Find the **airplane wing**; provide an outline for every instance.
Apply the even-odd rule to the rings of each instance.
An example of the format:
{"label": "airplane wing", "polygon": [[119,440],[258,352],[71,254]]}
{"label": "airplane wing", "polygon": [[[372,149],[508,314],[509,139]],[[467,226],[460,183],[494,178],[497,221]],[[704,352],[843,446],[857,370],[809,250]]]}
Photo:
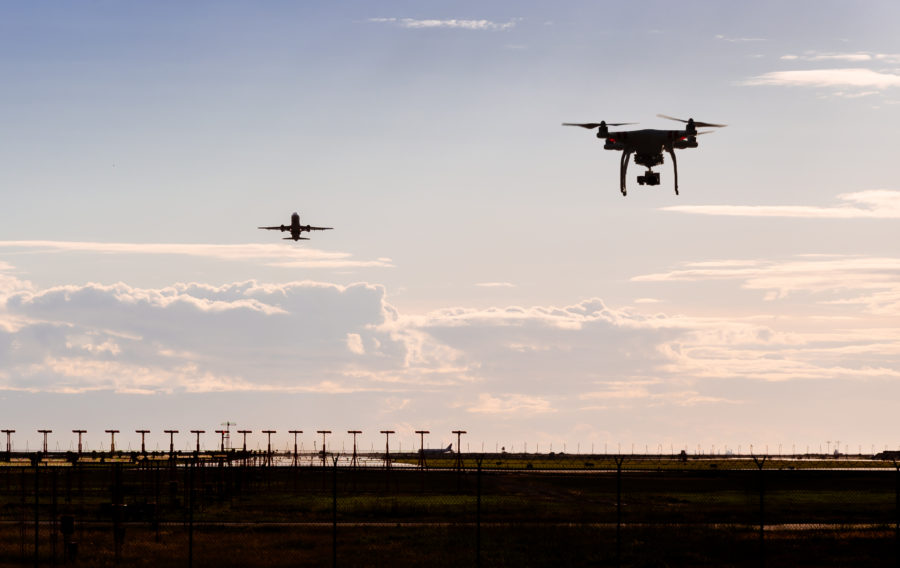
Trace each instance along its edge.
{"label": "airplane wing", "polygon": [[258,229],[275,230],[282,230],[282,231],[286,230],[286,226],[273,226],[269,227],[258,227]]}
{"label": "airplane wing", "polygon": [[328,227],[317,227],[307,226],[306,229],[307,231],[322,230],[331,230],[334,228]]}

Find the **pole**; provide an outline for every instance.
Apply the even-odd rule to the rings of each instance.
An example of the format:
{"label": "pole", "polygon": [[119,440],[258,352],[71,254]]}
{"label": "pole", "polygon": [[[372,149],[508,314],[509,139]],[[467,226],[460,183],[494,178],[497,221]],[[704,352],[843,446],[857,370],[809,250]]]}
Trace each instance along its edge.
{"label": "pole", "polygon": [[53,430],[45,429],[39,429],[38,432],[43,434],[43,452],[45,455],[48,451],[48,434],[53,432],[51,431]]}
{"label": "pole", "polygon": [[332,566],[337,567],[337,468],[338,456],[333,457],[333,472],[332,505],[333,522],[332,525]]}
{"label": "pole", "polygon": [[221,438],[220,445],[220,451],[223,452],[225,451],[225,442],[226,430],[215,430],[215,432],[220,434]]}
{"label": "pole", "polygon": [[262,430],[263,433],[267,434],[267,453],[266,464],[271,465],[272,458],[271,441],[271,435],[277,432],[274,430]]}
{"label": "pole", "polygon": [[39,471],[40,458],[39,460],[36,456],[33,460],[35,470],[34,491],[35,495],[34,500],[34,564],[35,568],[38,568],[39,564]]}
{"label": "pole", "polygon": [[763,468],[768,456],[759,457],[753,456],[754,463],[757,465],[759,472],[759,560],[761,568],[765,566],[765,535],[764,531],[765,521],[764,497],[765,493],[764,484],[764,475]]}
{"label": "pole", "polygon": [[140,430],[135,430],[136,433],[140,433],[141,435],[141,454],[144,455],[146,454],[145,443],[145,435],[150,432],[150,430],[142,429]]}
{"label": "pole", "polygon": [[179,430],[174,430],[168,429],[170,430],[163,430],[170,435],[170,447],[169,451],[170,455],[170,458],[174,458],[174,434],[179,432]]}
{"label": "pole", "polygon": [[298,450],[297,435],[304,432],[301,430],[289,430],[289,433],[293,433],[294,437],[293,464],[291,465],[296,466],[298,465]]}
{"label": "pole", "polygon": [[455,430],[451,432],[457,435],[457,460],[456,467],[458,471],[462,471],[463,467],[462,457],[461,450],[461,435],[467,433],[467,431],[461,430]]}
{"label": "pole", "polygon": [[191,430],[191,433],[194,433],[196,436],[196,447],[195,454],[199,456],[200,448],[200,442],[199,444],[200,434],[207,432],[204,430]]}
{"label": "pole", "polygon": [[238,430],[238,433],[242,434],[242,451],[245,452],[247,451],[246,440],[246,436],[248,433],[252,433],[252,430]]}
{"label": "pole", "polygon": [[363,432],[359,430],[348,430],[348,433],[351,433],[353,436],[353,452],[351,462],[351,466],[355,469],[358,465],[357,448],[357,435]]}
{"label": "pole", "polygon": [[478,457],[476,461],[477,465],[477,491],[476,514],[476,567],[481,567],[481,516],[482,494],[482,471],[483,455]]}
{"label": "pole", "polygon": [[386,435],[386,441],[385,464],[385,468],[389,470],[390,468],[389,440],[389,436],[396,432],[392,430],[382,430],[379,432]]}
{"label": "pole", "polygon": [[116,432],[117,433],[119,433],[119,430],[113,429],[108,429],[104,431],[111,434],[110,456],[111,455],[115,453],[115,443],[114,441]]}
{"label": "pole", "polygon": [[430,431],[424,430],[417,430],[416,433],[420,435],[420,451],[419,462],[418,464],[421,469],[426,469],[426,463],[424,443],[424,435],[430,433]]}
{"label": "pole", "polygon": [[621,485],[622,471],[622,466],[624,462],[624,457],[618,454],[615,458],[617,469],[616,483],[617,487],[616,522],[616,550],[617,566],[622,566],[621,559],[621,528],[622,506],[622,489]]}
{"label": "pole", "polygon": [[78,436],[78,455],[80,456],[82,453],[82,435],[87,432],[83,429],[75,429],[77,430],[72,430],[72,432],[77,434]]}
{"label": "pole", "polygon": [[327,467],[326,466],[326,436],[333,432],[330,430],[317,430],[317,433],[323,434],[322,435],[323,440],[321,454],[322,452],[322,458],[321,456],[323,468]]}
{"label": "pole", "polygon": [[7,456],[7,461],[11,461],[11,434],[16,432],[14,429],[3,429],[2,432],[6,434],[7,440],[6,450]]}

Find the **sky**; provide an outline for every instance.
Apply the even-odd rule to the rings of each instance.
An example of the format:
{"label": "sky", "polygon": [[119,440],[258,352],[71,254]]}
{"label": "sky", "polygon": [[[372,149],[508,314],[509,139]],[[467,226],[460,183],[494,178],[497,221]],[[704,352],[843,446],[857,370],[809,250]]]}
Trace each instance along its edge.
{"label": "sky", "polygon": [[[253,431],[247,445],[264,446],[263,429],[273,429],[276,448],[294,443],[288,429],[301,429],[304,449],[322,443],[317,430],[332,430],[329,447],[347,449],[356,428],[363,448],[382,448],[385,430],[396,430],[391,447],[414,449],[423,428],[429,448],[456,442],[451,430],[464,429],[463,450],[767,452],[897,449],[896,402],[900,397],[900,193],[895,168],[900,107],[900,4],[888,1],[688,2],[235,2],[5,2],[0,20],[0,192],[0,426],[13,429],[17,449],[38,448],[41,429],[52,429],[50,448],[71,449],[81,427],[89,448],[109,448],[107,429],[119,429],[117,447],[139,447],[138,429],[149,429],[148,447],[167,448],[165,429],[181,429],[176,446],[191,447],[190,429],[206,429],[201,444],[213,448],[225,421]],[[604,151],[593,133],[562,122],[638,122],[634,128],[678,128],[657,113],[728,125],[678,153],[680,194],[676,197],[668,155],[657,187],[638,187],[632,165],[627,198],[618,193],[618,153]],[[257,226],[286,224],[296,210],[304,223],[335,228],[295,243]]]}

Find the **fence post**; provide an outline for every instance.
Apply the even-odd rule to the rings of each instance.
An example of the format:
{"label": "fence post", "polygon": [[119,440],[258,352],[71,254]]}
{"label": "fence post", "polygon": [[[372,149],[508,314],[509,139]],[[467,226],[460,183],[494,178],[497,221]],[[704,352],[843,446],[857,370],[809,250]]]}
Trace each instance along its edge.
{"label": "fence post", "polygon": [[482,493],[482,468],[483,456],[476,457],[477,469],[477,483],[476,512],[476,567],[481,567],[481,515]]}
{"label": "fence post", "polygon": [[55,467],[51,471],[51,544],[52,548],[51,557],[51,565],[55,566],[57,557],[58,523],[57,498],[57,471]]}
{"label": "fence post", "polygon": [[194,469],[196,465],[196,458],[191,460],[188,466],[188,505],[189,513],[188,522],[189,528],[188,551],[188,564],[189,568],[192,567],[193,557],[193,525],[194,503]]}
{"label": "fence post", "polygon": [[616,483],[617,487],[616,510],[616,565],[621,567],[621,533],[622,501],[622,468],[625,457],[618,455],[614,458],[617,468]]}
{"label": "fence post", "polygon": [[339,456],[335,455],[333,458],[333,473],[332,496],[332,566],[337,567],[337,467]]}
{"label": "fence post", "polygon": [[754,462],[758,468],[759,472],[759,560],[761,568],[765,566],[765,535],[764,531],[765,521],[765,514],[764,501],[765,492],[763,468],[768,456],[759,457],[753,456]]}
{"label": "fence post", "polygon": [[900,463],[898,463],[897,458],[893,457],[893,463],[896,471],[895,482],[895,559],[896,565],[900,568]]}
{"label": "fence post", "polygon": [[114,566],[120,566],[122,548],[124,537],[124,529],[122,516],[124,503],[122,481],[122,474],[121,463],[115,462],[113,465],[113,478],[112,501],[114,549]]}
{"label": "fence post", "polygon": [[39,484],[40,462],[42,457],[40,453],[37,453],[33,458],[35,476],[34,481],[34,564],[35,568],[39,567]]}
{"label": "fence post", "polygon": [[26,488],[28,473],[28,468],[22,465],[21,470],[21,491],[20,524],[21,530],[20,549],[22,564],[25,565],[27,556],[26,557],[27,523],[27,507],[26,503],[27,499],[27,493]]}

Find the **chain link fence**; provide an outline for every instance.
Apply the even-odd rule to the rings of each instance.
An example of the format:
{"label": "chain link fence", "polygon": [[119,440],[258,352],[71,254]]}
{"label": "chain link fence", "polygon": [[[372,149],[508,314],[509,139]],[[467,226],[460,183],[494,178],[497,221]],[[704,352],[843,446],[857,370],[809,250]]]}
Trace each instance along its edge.
{"label": "chain link fence", "polygon": [[443,456],[422,464],[420,455],[394,456],[390,463],[375,456],[357,462],[330,456],[306,459],[235,452],[230,454],[89,456],[31,454],[0,462],[0,566],[384,566],[900,566],[900,470],[896,463],[865,460],[829,462],[780,458],[687,459],[683,457],[483,455]]}

